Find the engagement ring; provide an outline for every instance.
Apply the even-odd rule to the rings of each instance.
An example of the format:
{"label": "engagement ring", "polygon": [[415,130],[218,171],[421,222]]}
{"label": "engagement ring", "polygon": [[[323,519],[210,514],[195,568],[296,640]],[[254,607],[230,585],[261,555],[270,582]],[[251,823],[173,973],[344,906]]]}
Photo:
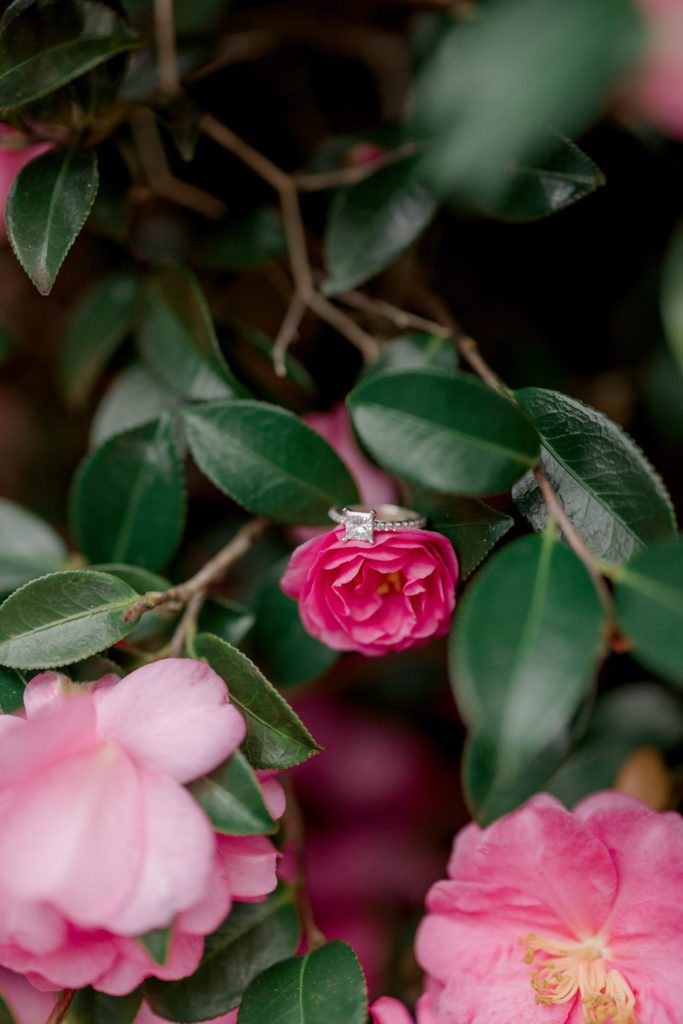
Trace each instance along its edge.
{"label": "engagement ring", "polygon": [[414,510],[391,504],[382,504],[374,508],[366,505],[358,504],[339,509],[331,508],[328,513],[331,520],[346,527],[343,541],[358,540],[374,543],[374,532],[395,531],[405,529],[419,529],[425,526],[426,518]]}

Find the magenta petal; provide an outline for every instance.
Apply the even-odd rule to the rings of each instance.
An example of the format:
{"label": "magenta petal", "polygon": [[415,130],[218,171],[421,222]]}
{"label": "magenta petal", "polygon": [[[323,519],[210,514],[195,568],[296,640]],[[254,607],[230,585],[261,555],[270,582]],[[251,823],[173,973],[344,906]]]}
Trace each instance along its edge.
{"label": "magenta petal", "polygon": [[207,664],[192,659],[163,659],[137,669],[104,694],[98,702],[98,728],[102,737],[119,743],[134,759],[159,769],[181,782],[188,782],[210,771],[229,757],[243,740],[246,730],[242,716],[229,702],[225,683]]}

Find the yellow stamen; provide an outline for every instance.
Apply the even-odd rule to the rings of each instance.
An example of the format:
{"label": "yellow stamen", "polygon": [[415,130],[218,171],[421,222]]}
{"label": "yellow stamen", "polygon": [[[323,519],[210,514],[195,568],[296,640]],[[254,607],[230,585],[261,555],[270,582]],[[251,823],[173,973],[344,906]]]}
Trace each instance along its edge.
{"label": "yellow stamen", "polygon": [[537,1004],[550,1006],[567,1003],[579,993],[585,1024],[639,1024],[635,1014],[635,997],[630,987],[621,974],[615,969],[606,970],[605,962],[609,955],[602,936],[595,936],[571,945],[530,934],[519,941],[525,947],[524,962],[532,966],[531,985],[536,993],[535,1000]]}
{"label": "yellow stamen", "polygon": [[403,581],[403,575],[399,572],[395,571],[387,574],[383,583],[378,586],[377,593],[383,596],[393,591],[393,592],[400,593],[402,589]]}

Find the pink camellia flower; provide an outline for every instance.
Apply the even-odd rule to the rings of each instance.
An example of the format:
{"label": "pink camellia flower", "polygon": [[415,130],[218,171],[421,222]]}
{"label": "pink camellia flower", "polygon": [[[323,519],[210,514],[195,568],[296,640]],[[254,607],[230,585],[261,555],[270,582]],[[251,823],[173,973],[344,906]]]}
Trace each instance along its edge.
{"label": "pink camellia flower", "polygon": [[4,214],[7,197],[15,178],[24,166],[29,162],[52,147],[48,144],[41,143],[26,146],[18,144],[23,137],[8,124],[0,123],[0,237],[4,232]]}
{"label": "pink camellia flower", "polygon": [[[93,987],[115,996],[129,993],[150,975],[171,981],[194,972],[203,951],[204,938],[225,918],[233,900],[259,900],[275,888],[276,852],[269,840],[259,836],[233,837],[215,834],[205,813],[183,785],[217,767],[233,753],[246,734],[243,717],[230,703],[224,681],[204,663],[187,659],[166,659],[143,666],[122,680],[109,675],[92,684],[75,684],[55,671],[36,676],[25,689],[25,718],[0,715],[0,963],[43,989]],[[167,962],[158,965],[137,936],[173,926]],[[277,811],[283,810],[276,780],[268,780],[263,793]]]}
{"label": "pink camellia flower", "polygon": [[[0,968],[0,1007],[1,1009],[3,1000],[9,1009],[16,1024],[45,1024],[54,1006],[55,997],[52,993],[39,991],[25,980],[22,976]],[[0,1008],[0,1021],[5,1019]]]}
{"label": "pink camellia flower", "polygon": [[665,132],[677,137],[683,137],[683,0],[639,0],[639,6],[647,23],[648,35],[643,63],[635,88],[637,105],[641,111]]}
{"label": "pink camellia flower", "polygon": [[683,820],[678,814],[658,814],[634,799],[614,793],[601,793],[584,800],[572,814],[551,796],[540,795],[484,830],[472,823],[457,836],[448,868],[449,880],[436,883],[427,897],[428,914],[419,928],[416,944],[418,960],[430,976],[428,985],[437,1024],[679,1024],[683,1003]]}
{"label": "pink camellia flower", "polygon": [[[398,489],[395,481],[384,472],[370,463],[360,450],[354,436],[347,410],[343,402],[339,402],[328,411],[307,414],[303,418],[305,423],[328,442],[348,468],[357,486],[362,503],[370,505],[390,504],[395,502],[398,496]],[[300,543],[320,535],[324,528],[312,527],[297,527],[292,532],[295,539]]]}
{"label": "pink camellia flower", "polygon": [[458,577],[458,564],[451,544],[444,536],[432,531],[413,529],[376,533],[374,543],[343,539],[344,529],[340,528],[310,540],[295,550],[281,582],[282,590],[298,601],[301,618],[307,631],[335,650],[359,652],[369,656],[377,656],[421,645],[447,632],[455,604],[455,587]]}
{"label": "pink camellia flower", "polygon": [[[370,1007],[370,1016],[372,1024],[413,1024],[413,1019],[404,1005],[394,998],[384,996],[375,1001]],[[418,1000],[416,1008],[416,1024],[436,1024],[436,1019],[433,1014],[431,1003],[426,993]]]}

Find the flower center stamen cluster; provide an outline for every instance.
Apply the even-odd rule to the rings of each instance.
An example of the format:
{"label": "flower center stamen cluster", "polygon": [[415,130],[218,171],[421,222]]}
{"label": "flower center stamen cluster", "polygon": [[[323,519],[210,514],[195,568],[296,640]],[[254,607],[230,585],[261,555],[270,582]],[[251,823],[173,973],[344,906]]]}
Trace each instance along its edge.
{"label": "flower center stamen cluster", "polygon": [[404,578],[402,573],[395,571],[386,574],[383,582],[378,586],[377,591],[382,596],[391,592],[400,593],[403,588]]}
{"label": "flower center stamen cluster", "polygon": [[567,1003],[579,993],[585,1024],[639,1024],[635,1014],[635,996],[620,972],[606,967],[607,950],[601,936],[591,937],[573,946],[532,934],[519,941],[525,948],[524,961],[534,967],[531,976],[531,983],[536,993],[535,1003],[548,1006]]}

